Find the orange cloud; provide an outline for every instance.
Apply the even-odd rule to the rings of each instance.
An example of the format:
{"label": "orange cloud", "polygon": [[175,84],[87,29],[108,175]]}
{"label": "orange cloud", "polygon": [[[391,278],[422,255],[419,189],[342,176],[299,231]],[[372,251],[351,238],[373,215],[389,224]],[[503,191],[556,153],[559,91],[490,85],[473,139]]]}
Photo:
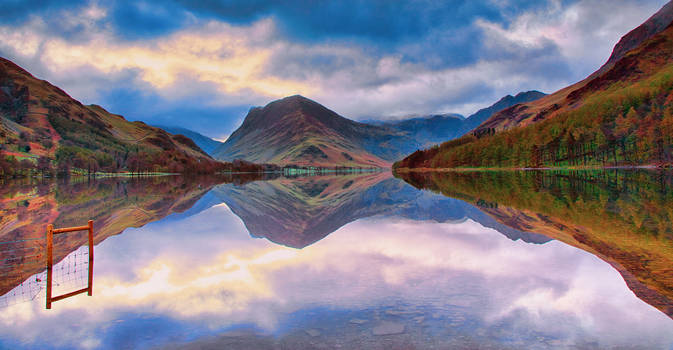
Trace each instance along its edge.
{"label": "orange cloud", "polygon": [[45,39],[39,35],[30,32],[30,28],[41,27],[35,23],[29,25],[27,30],[4,37],[4,44],[23,54],[35,54],[42,43],[42,58],[54,71],[75,71],[83,67],[92,67],[106,74],[129,70],[137,70],[141,79],[159,90],[179,87],[181,80],[186,78],[213,84],[221,93],[234,94],[248,91],[259,95],[278,97],[294,94],[310,94],[312,89],[308,84],[288,79],[283,79],[269,75],[264,70],[272,54],[273,48],[267,47],[258,41],[268,41],[273,29],[273,23],[269,20],[261,20],[249,27],[236,27],[218,22],[208,23],[198,28],[186,29],[157,40],[126,42],[115,40],[111,33],[104,32],[94,33],[97,39],[81,44],[70,42],[59,38]]}

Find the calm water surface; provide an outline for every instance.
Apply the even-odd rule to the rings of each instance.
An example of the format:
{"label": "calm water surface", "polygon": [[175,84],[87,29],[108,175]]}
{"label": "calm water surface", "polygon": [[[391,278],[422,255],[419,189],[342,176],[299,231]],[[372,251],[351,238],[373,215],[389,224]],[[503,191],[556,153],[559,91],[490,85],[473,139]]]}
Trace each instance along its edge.
{"label": "calm water surface", "polygon": [[[673,349],[673,187],[670,173],[647,171],[611,171],[607,172],[429,173],[393,177],[388,173],[260,179],[248,177],[119,179],[3,183],[0,193],[0,348],[81,349],[335,349],[511,349],[584,348]],[[93,295],[80,294],[54,302],[51,309],[45,309],[45,226],[53,221],[57,227],[82,225],[93,218],[95,233]],[[53,296],[87,287],[89,263],[86,233],[74,233],[55,236]]]}

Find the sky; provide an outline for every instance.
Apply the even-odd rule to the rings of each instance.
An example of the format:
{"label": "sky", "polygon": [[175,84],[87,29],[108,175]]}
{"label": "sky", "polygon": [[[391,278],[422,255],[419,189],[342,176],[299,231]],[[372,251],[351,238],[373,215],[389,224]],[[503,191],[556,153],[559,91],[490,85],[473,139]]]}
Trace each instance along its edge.
{"label": "sky", "polygon": [[278,98],[299,94],[315,100],[342,115],[355,120],[398,119],[406,116],[439,113],[471,114],[506,95],[534,89],[549,93],[585,78],[605,62],[619,38],[643,22],[665,4],[666,0],[447,0],[344,0],[334,1],[212,0],[112,1],[0,0],[0,55],[17,63],[40,79],[48,80],[85,104],[99,104],[111,112],[154,125],[181,126],[223,141],[238,127],[251,107],[264,105]]}

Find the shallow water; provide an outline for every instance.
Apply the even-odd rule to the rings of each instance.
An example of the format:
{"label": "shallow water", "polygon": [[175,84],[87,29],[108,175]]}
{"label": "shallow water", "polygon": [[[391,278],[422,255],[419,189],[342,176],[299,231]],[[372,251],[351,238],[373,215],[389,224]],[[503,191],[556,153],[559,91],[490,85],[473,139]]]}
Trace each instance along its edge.
{"label": "shallow water", "polygon": [[[610,348],[673,349],[672,288],[672,250],[670,173],[620,171],[606,173],[522,173],[424,174],[404,177],[411,185],[386,173],[263,179],[247,178],[163,178],[3,184],[0,229],[0,275],[0,348],[90,348],[117,349],[181,348],[302,349],[319,348],[374,349],[483,348],[487,349]],[[49,221],[59,227],[80,225],[93,218],[95,233],[93,295],[81,294],[54,302],[51,309],[45,309],[44,230]],[[87,287],[88,264],[87,234],[74,233],[55,237],[54,296]]]}

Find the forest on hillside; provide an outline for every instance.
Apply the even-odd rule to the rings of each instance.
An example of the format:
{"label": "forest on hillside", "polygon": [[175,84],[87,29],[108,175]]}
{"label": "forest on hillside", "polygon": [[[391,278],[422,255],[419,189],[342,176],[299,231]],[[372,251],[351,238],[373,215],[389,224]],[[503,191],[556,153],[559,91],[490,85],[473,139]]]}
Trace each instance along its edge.
{"label": "forest on hillside", "polygon": [[633,84],[617,83],[605,90],[593,93],[577,108],[568,110],[554,117],[525,127],[468,135],[425,150],[419,150],[395,164],[394,168],[507,167],[590,166],[635,165],[649,164],[670,165],[673,160],[673,64],[669,64],[654,75]]}

